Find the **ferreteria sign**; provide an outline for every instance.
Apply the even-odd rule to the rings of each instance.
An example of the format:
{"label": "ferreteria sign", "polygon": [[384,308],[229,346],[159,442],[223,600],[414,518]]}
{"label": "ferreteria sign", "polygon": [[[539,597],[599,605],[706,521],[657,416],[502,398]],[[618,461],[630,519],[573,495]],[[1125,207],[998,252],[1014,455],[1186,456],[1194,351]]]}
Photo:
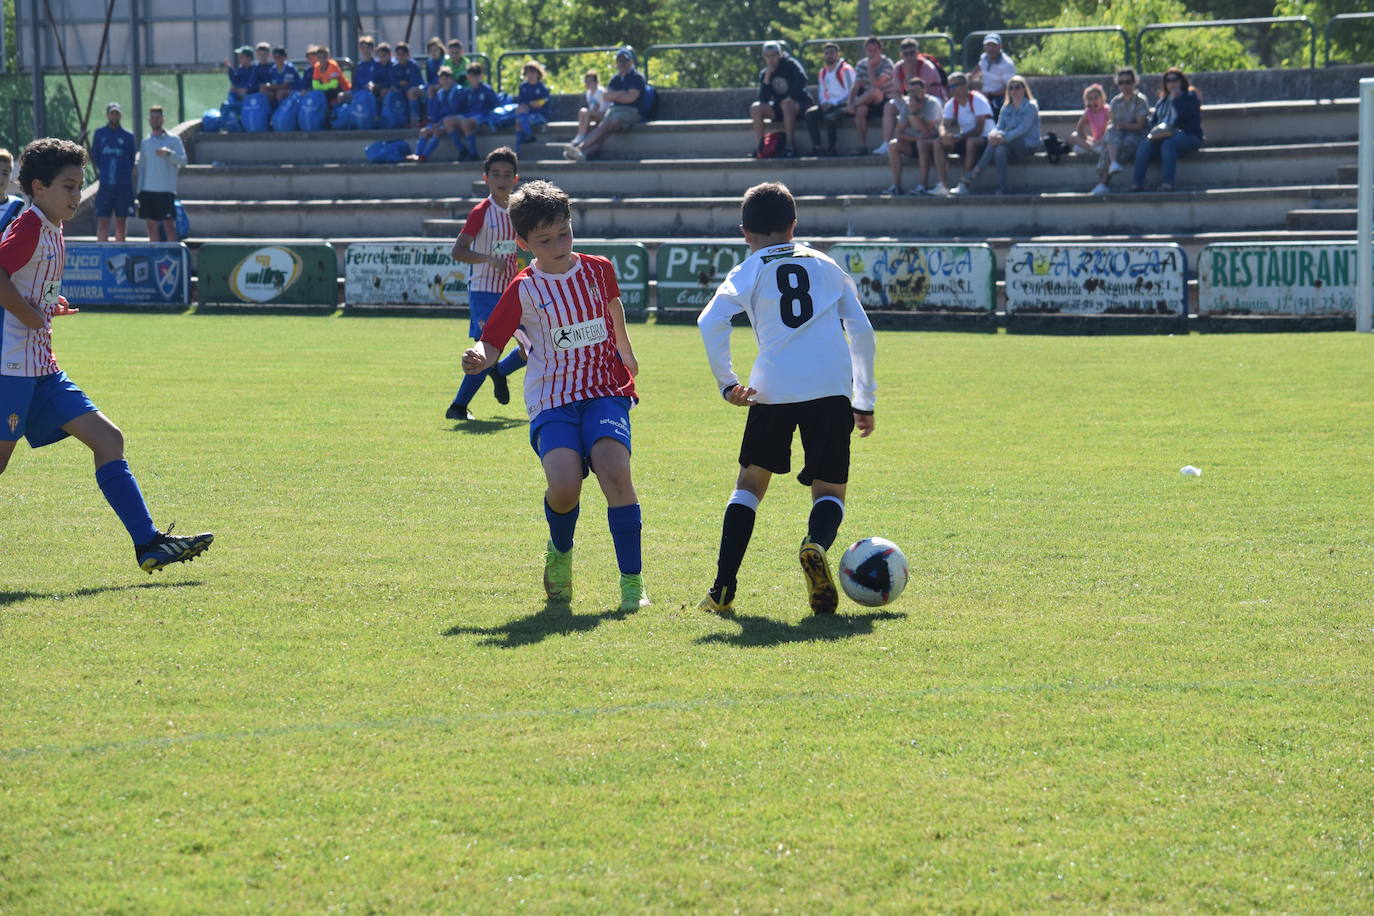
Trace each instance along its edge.
{"label": "ferreteria sign", "polygon": [[352,243],[345,252],[345,305],[399,305],[464,306],[468,304],[468,265],[451,258],[452,242]]}
{"label": "ferreteria sign", "polygon": [[1355,310],[1356,247],[1354,243],[1326,242],[1278,242],[1262,244],[1229,243],[1209,245],[1201,252],[1198,268],[1200,314],[1227,315],[1353,315]]}
{"label": "ferreteria sign", "polygon": [[747,245],[740,243],[668,243],[660,246],[655,254],[658,280],[657,304],[660,309],[689,308],[700,310],[707,304],[726,275],[750,253]]}
{"label": "ferreteria sign", "polygon": [[198,250],[198,301],[203,304],[234,303],[268,305],[315,305],[334,306],[337,301],[337,257],[329,244],[253,245],[226,243],[206,243]]}
{"label": "ferreteria sign", "polygon": [[986,245],[955,246],[865,243],[835,245],[827,253],[854,277],[862,306],[871,310],[990,312],[994,309],[995,289],[995,262],[991,248]]}
{"label": "ferreteria sign", "polygon": [[1041,313],[1186,315],[1186,253],[1177,244],[1105,244],[1076,246],[1015,244],[1005,260],[1007,312]]}

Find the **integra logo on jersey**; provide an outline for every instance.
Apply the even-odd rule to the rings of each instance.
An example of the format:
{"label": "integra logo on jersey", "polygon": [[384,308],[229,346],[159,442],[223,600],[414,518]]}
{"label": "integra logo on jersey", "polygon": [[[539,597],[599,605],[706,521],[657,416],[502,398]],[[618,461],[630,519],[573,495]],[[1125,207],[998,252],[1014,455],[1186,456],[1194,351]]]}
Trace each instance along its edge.
{"label": "integra logo on jersey", "polygon": [[569,351],[597,344],[608,339],[608,330],[605,318],[598,318],[577,324],[555,328],[551,330],[554,348],[560,351]]}
{"label": "integra logo on jersey", "polygon": [[267,302],[278,297],[301,276],[302,266],[299,256],[293,251],[285,247],[271,246],[258,249],[247,256],[231,271],[229,279],[231,290],[240,300],[254,302]]}

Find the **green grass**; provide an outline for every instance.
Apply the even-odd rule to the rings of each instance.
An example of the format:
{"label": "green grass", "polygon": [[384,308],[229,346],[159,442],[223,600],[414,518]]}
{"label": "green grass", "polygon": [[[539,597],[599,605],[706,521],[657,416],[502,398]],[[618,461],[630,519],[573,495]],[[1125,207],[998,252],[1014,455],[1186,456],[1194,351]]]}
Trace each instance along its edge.
{"label": "green grass", "polygon": [[57,343],[64,367],[126,431],[130,459],[159,522],[218,533],[206,557],[147,579],[97,489],[79,444],[18,451],[0,482],[0,913],[633,911],[1357,912],[1374,908],[1374,732],[1371,340],[1353,335],[1084,338],[880,333],[878,432],[856,446],[844,541],[876,533],[901,543],[914,569],[906,594],[889,608],[810,619],[794,557],[807,510],[802,488],[780,477],[763,505],[732,620],[694,611],[709,581],[744,414],[716,396],[694,328],[634,327],[644,401],[633,416],[651,609],[620,615],[603,499],[590,480],[577,543],[577,597],[570,613],[544,609],[539,580],[544,539],[540,477],[519,409],[474,404],[488,421],[466,433],[444,421],[465,321],[88,314],[62,321]]}

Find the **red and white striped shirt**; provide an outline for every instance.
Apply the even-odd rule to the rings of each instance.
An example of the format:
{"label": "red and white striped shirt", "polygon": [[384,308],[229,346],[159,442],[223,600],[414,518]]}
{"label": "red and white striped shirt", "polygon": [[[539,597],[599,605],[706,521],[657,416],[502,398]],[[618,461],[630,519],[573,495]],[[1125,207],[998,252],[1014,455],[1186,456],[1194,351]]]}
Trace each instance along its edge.
{"label": "red and white striped shirt", "polygon": [[483,255],[505,255],[506,266],[502,269],[487,263],[470,264],[469,291],[502,293],[518,271],[516,236],[507,211],[488,196],[471,210],[459,234],[474,239],[470,250]]}
{"label": "red and white striped shirt", "polygon": [[524,389],[528,414],[532,419],[542,411],[577,401],[600,397],[636,397],[632,377],[619,355],[607,306],[620,295],[613,262],[603,257],[577,253],[575,265],[564,274],[548,274],[531,265],[520,272],[505,291],[484,328],[481,339],[502,350],[520,325],[531,340]]}
{"label": "red and white striped shirt", "polygon": [[51,319],[58,305],[65,258],[64,242],[61,227],[51,222],[38,208],[31,206],[9,225],[0,242],[0,265],[24,298],[44,314],[44,327],[31,330],[7,310],[2,312],[4,319],[0,329],[0,375],[29,377],[53,374],[60,370],[51,346]]}

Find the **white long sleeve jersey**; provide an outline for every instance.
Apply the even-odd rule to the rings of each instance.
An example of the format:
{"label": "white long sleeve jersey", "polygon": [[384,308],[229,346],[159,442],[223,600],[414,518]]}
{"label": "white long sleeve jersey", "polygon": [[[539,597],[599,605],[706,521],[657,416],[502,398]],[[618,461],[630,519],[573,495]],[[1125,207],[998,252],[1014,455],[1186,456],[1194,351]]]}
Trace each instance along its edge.
{"label": "white long sleeve jersey", "polygon": [[856,286],[850,275],[826,254],[800,243],[792,242],[756,250],[729,273],[697,320],[719,389],[740,382],[732,367],[729,339],[732,316],[744,311],[758,340],[758,356],[749,374],[749,385],[757,390],[756,402],[766,404],[794,403],[838,395],[850,398],[855,410],[870,412],[874,409],[876,390],[874,378],[875,334],[858,298]]}

